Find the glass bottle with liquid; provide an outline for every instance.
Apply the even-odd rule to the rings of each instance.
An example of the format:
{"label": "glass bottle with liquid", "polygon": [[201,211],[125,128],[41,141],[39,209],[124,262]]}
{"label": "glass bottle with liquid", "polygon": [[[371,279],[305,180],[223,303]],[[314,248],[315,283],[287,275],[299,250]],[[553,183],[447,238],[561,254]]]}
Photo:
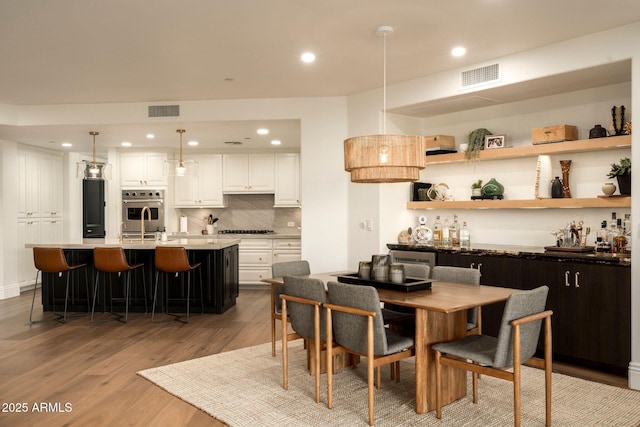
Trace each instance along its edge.
{"label": "glass bottle with liquid", "polygon": [[450,227],[450,235],[452,247],[458,247],[459,245],[460,226],[458,222],[458,216],[454,214],[454,218],[453,222]]}
{"label": "glass bottle with liquid", "polygon": [[470,231],[467,225],[466,221],[464,221],[463,224],[462,228],[460,230],[460,249],[463,250],[470,250]]}
{"label": "glass bottle with liquid", "polygon": [[440,220],[440,216],[436,216],[436,218],[433,225],[433,246],[438,247],[440,247],[442,243],[442,226]]}
{"label": "glass bottle with liquid", "polygon": [[448,218],[445,218],[444,223],[442,229],[442,241],[441,246],[444,248],[451,248],[452,245],[451,240],[450,231],[450,227],[448,222]]}

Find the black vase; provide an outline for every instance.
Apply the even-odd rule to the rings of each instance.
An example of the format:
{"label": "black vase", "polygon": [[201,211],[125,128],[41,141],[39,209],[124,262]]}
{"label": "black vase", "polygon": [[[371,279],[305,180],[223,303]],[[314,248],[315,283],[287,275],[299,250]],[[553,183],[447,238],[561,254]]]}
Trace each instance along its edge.
{"label": "black vase", "polygon": [[559,177],[554,177],[556,178],[552,181],[551,190],[551,194],[552,198],[563,198],[563,187],[562,182]]}
{"label": "black vase", "polygon": [[607,135],[607,130],[600,125],[598,123],[595,127],[590,130],[589,135],[589,139],[606,137]]}
{"label": "black vase", "polygon": [[629,174],[617,175],[618,187],[621,195],[630,195],[631,193],[631,175],[630,173]]}

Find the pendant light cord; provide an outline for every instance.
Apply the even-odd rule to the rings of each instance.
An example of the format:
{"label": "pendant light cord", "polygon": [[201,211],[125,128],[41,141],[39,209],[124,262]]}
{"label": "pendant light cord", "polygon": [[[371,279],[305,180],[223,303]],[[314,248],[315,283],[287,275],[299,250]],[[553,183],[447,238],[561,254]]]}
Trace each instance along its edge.
{"label": "pendant light cord", "polygon": [[386,45],[387,31],[383,31],[383,131],[383,135],[386,135],[386,85],[387,78],[386,55]]}

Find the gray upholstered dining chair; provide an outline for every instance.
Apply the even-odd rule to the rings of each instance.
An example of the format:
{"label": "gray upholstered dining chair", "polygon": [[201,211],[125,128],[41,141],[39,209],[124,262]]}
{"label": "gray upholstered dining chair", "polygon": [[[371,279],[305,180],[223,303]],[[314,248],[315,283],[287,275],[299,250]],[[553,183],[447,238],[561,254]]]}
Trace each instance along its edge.
{"label": "gray upholstered dining chair", "polygon": [[[439,420],[442,415],[442,365],[471,371],[473,375],[473,403],[477,403],[478,374],[488,375],[513,382],[514,390],[514,426],[520,426],[520,414],[521,364],[526,362],[545,369],[546,426],[551,426],[551,377],[552,371],[551,348],[551,319],[552,311],[544,311],[549,289],[546,285],[532,290],[515,292],[507,299],[497,338],[484,335],[468,335],[456,341],[441,343],[431,346],[435,352],[436,370],[436,416]],[[544,356],[542,360],[533,358],[537,346],[543,318],[544,320]]]}
{"label": "gray upholstered dining chair", "polygon": [[281,322],[282,330],[282,356],[283,378],[283,388],[288,390],[288,339],[302,338],[313,342],[312,348],[314,352],[313,363],[313,369],[315,377],[315,397],[316,403],[320,401],[320,357],[321,343],[326,340],[325,319],[325,312],[321,307],[326,301],[326,293],[323,282],[319,279],[289,276],[284,276],[284,289],[280,296],[283,317],[287,315],[295,334],[287,334],[287,322]]}
{"label": "gray upholstered dining chair", "polygon": [[[480,270],[472,268],[457,267],[449,266],[436,266],[433,268],[431,278],[435,280],[473,285],[480,285],[480,281],[481,275]],[[475,307],[467,310],[467,334],[482,334],[481,321],[481,307]]]}
{"label": "gray upholstered dining chair", "polygon": [[377,387],[380,388],[380,366],[391,363],[395,363],[415,355],[414,339],[386,328],[383,321],[378,293],[374,287],[358,285],[353,285],[329,281],[328,286],[328,297],[329,303],[325,304],[327,315],[326,321],[327,341],[327,407],[332,408],[332,355],[336,354],[333,347],[333,338],[339,346],[340,351],[344,351],[354,354],[367,357],[368,399],[368,424],[373,426],[374,418],[374,370],[377,370]]}
{"label": "gray upholstered dining chair", "polygon": [[[275,278],[283,277],[288,275],[293,276],[304,276],[310,274],[310,267],[308,261],[304,260],[294,261],[276,263],[272,264],[272,277]],[[272,350],[272,356],[275,357],[276,353],[276,320],[282,321],[281,308],[281,302],[280,295],[283,291],[284,287],[283,285],[271,285],[271,328]]]}

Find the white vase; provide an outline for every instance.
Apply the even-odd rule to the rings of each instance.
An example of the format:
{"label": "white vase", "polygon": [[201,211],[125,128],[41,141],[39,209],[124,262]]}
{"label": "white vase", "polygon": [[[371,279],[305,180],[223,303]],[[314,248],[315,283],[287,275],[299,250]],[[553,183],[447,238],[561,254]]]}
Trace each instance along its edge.
{"label": "white vase", "polygon": [[535,198],[551,198],[551,184],[553,177],[551,159],[549,155],[539,155],[537,161],[537,165],[535,189]]}
{"label": "white vase", "polygon": [[604,195],[608,197],[612,195],[616,190],[616,185],[612,182],[605,182],[602,186],[601,188]]}

